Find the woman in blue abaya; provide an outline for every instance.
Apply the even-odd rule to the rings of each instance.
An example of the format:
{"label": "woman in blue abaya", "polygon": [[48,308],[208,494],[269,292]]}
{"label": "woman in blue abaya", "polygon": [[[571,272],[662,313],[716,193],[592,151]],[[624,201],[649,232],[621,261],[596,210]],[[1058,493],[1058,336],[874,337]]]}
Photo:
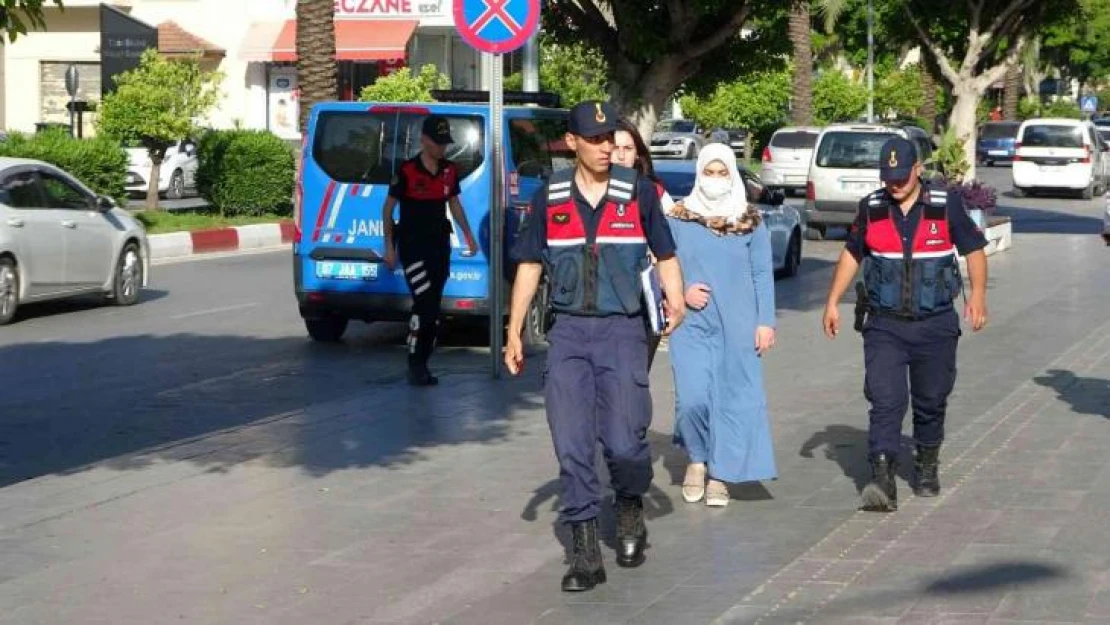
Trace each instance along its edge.
{"label": "woman in blue abaya", "polygon": [[724,144],[709,144],[699,154],[694,192],[669,210],[668,221],[677,244],[686,289],[687,316],[670,339],[669,348],[674,374],[676,397],[675,442],[685,449],[690,459],[681,491],[686,502],[695,504],[704,497],[708,506],[726,506],[730,498],[726,484],[773,479],[777,477],[759,357],[775,344],[775,316],[773,270],[770,236],[756,207],[749,205],[732,150]]}

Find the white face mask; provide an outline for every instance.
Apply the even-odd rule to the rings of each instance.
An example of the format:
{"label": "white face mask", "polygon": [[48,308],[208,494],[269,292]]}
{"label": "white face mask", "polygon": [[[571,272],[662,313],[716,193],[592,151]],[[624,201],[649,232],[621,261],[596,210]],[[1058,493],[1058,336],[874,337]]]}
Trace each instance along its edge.
{"label": "white face mask", "polygon": [[729,194],[732,186],[730,178],[704,177],[700,185],[700,189],[709,200],[717,200],[722,198]]}

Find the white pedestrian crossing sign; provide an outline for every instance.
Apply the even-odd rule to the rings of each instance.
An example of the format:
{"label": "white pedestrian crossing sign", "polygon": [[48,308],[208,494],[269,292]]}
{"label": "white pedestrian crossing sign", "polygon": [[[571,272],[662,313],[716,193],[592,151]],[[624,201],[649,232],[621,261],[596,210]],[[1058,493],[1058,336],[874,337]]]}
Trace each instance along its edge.
{"label": "white pedestrian crossing sign", "polygon": [[1085,113],[1095,113],[1098,109],[1098,98],[1095,96],[1083,96],[1081,99],[1081,110]]}

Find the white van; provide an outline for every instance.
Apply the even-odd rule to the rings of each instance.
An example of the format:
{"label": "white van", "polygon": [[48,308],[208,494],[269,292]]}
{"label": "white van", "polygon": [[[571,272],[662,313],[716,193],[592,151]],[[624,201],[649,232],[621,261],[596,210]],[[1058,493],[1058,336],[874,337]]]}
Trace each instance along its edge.
{"label": "white van", "polygon": [[1014,193],[1019,197],[1038,191],[1076,192],[1085,200],[1106,190],[1110,164],[1109,147],[1101,139],[1095,126],[1087,121],[1058,118],[1028,119],[1019,127],[1012,172]]}
{"label": "white van", "polygon": [[819,127],[786,126],[776,130],[761,155],[762,165],[760,175],[767,187],[804,191],[814,148],[821,131]]}
{"label": "white van", "polygon": [[931,169],[932,145],[925,131],[918,127],[877,124],[835,124],[826,127],[821,133],[808,170],[805,211],[808,238],[818,240],[824,238],[828,225],[848,226],[854,221],[860,200],[869,193],[882,187],[880,179],[880,151],[885,142],[898,135],[909,140],[917,147],[919,160]]}

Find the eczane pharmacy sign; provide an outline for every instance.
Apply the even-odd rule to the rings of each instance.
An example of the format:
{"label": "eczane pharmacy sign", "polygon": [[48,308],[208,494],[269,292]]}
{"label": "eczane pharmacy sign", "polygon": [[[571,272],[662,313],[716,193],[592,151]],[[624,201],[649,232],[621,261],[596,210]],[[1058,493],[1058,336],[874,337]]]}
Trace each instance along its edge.
{"label": "eczane pharmacy sign", "polygon": [[335,13],[336,19],[380,19],[387,18],[419,20],[424,25],[452,25],[451,4],[448,0],[334,0]]}

